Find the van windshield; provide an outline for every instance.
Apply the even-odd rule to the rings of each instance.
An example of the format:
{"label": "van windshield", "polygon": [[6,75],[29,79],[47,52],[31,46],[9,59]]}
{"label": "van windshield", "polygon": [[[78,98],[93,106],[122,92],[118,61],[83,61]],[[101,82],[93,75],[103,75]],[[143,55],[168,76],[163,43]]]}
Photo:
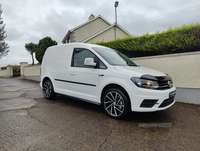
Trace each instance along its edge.
{"label": "van windshield", "polygon": [[99,55],[111,65],[118,66],[137,66],[133,61],[123,54],[119,52],[116,50],[104,47],[103,48],[99,47],[92,47]]}

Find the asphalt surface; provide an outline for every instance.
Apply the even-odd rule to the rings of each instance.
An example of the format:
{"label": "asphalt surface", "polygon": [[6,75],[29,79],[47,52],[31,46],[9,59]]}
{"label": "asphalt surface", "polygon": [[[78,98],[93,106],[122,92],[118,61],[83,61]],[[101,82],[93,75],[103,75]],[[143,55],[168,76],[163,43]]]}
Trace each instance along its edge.
{"label": "asphalt surface", "polygon": [[100,106],[95,105],[80,101],[64,96],[59,96],[53,101],[46,100],[43,98],[39,83],[31,81],[22,80],[19,78],[4,79],[0,78],[0,151],[63,151],[67,150],[72,151],[76,150],[87,151],[93,150],[108,151],[118,151],[143,150],[147,151],[178,150],[189,150],[196,151],[200,150],[200,106],[181,103],[176,103],[170,108],[164,111],[149,113],[132,113],[124,120],[118,120],[108,117]]}

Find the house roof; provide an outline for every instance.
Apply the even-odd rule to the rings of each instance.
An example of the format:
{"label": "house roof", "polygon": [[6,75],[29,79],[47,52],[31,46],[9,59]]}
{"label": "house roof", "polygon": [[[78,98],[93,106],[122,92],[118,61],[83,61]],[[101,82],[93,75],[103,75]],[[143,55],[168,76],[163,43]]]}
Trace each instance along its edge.
{"label": "house roof", "polygon": [[106,22],[110,27],[112,25],[105,19],[100,15],[98,16],[93,19],[89,20],[86,22],[68,31],[63,40],[61,41],[64,43],[70,35],[72,32],[81,27],[87,24],[89,24],[89,23],[94,21],[95,20],[100,18],[101,19]]}
{"label": "house roof", "polygon": [[[101,31],[86,39],[80,42],[84,42],[83,43],[88,41],[97,36],[110,29],[116,25],[114,24],[111,25],[107,28]],[[115,26],[117,27],[123,31],[130,36],[133,36],[131,34],[118,24]]]}
{"label": "house roof", "polygon": [[[63,44],[68,38],[69,36],[70,38],[70,34],[75,31],[75,30],[84,26],[100,18],[101,19],[106,22],[106,23],[110,26],[106,28],[90,37],[80,42],[86,42],[91,39],[99,35],[115,26],[115,24],[112,24],[110,23],[104,18],[100,15],[96,17],[90,20],[89,20],[86,22],[68,31],[63,40],[62,39]],[[132,36],[131,34],[118,24],[116,24],[116,28],[117,27],[123,31],[130,36]]]}
{"label": "house roof", "polygon": [[98,16],[93,19],[89,20],[86,22],[70,30],[72,32],[77,29],[85,25],[90,23],[91,22],[92,22],[97,19],[100,18],[108,24],[111,25],[109,22],[100,15]]}

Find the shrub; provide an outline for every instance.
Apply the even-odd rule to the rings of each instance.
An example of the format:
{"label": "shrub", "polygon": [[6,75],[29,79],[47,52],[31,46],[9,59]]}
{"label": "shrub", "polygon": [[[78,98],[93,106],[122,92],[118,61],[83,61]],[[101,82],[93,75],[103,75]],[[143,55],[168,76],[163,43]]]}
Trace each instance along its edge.
{"label": "shrub", "polygon": [[1,67],[1,70],[6,70],[8,68],[6,67]]}
{"label": "shrub", "polygon": [[187,25],[177,28],[173,29],[169,29],[166,31],[162,32],[158,32],[154,34],[146,34],[141,36],[135,37],[130,37],[108,42],[101,42],[97,43],[97,44],[109,47],[117,50],[122,52],[128,56],[131,57],[149,56],[154,55],[160,55],[165,54],[178,53],[194,51],[200,51],[200,24],[196,24],[192,25]]}

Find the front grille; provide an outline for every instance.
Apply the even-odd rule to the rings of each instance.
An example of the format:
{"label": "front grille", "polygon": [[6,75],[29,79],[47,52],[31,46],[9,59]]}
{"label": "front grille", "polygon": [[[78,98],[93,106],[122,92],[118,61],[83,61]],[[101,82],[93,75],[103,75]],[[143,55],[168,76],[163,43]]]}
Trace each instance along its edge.
{"label": "front grille", "polygon": [[158,81],[159,87],[160,90],[169,89],[170,87],[168,83],[168,81]]}
{"label": "front grille", "polygon": [[171,98],[164,100],[162,103],[159,107],[160,108],[165,107],[173,103],[174,101],[174,97],[171,97]]}
{"label": "front grille", "polygon": [[158,79],[157,83],[158,81],[159,88],[157,89],[162,90],[163,90],[171,88],[173,85],[173,83],[170,77],[166,76],[167,77],[155,77]]}
{"label": "front grille", "polygon": [[152,107],[156,104],[158,100],[148,100],[147,99],[143,100],[143,101],[140,106],[140,107],[151,108]]}

